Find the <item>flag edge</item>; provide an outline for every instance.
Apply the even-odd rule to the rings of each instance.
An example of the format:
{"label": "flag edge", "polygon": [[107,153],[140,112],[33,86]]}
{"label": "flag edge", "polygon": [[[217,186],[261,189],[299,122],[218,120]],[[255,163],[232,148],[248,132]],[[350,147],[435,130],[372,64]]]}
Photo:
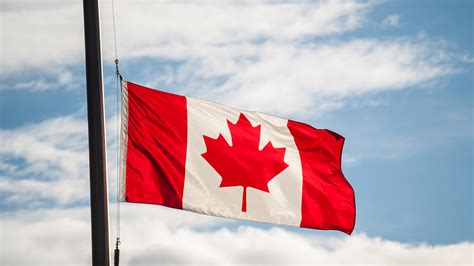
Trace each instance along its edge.
{"label": "flag edge", "polygon": [[128,136],[128,86],[127,81],[121,80],[121,98],[122,102],[121,111],[122,109],[121,116],[121,123],[120,146],[120,174],[119,178],[120,184],[119,191],[116,193],[120,193],[119,201],[126,202],[126,168],[127,170],[126,164],[127,158]]}

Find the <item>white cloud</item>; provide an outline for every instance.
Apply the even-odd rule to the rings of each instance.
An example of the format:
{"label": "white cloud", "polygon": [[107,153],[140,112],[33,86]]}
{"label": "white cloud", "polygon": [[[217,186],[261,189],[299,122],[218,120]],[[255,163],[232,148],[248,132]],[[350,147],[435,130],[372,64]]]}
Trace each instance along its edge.
{"label": "white cloud", "polygon": [[[169,86],[182,89],[181,92],[247,109],[254,109],[284,116],[301,116],[305,113],[317,114],[344,106],[347,97],[392,89],[398,89],[433,83],[457,71],[460,55],[453,53],[444,42],[426,37],[411,36],[382,39],[375,37],[363,39],[357,38],[343,40],[339,38],[345,33],[365,28],[370,22],[367,18],[370,11],[379,5],[380,1],[324,1],[320,2],[304,1],[294,2],[272,1],[201,1],[197,2],[181,1],[119,1],[115,2],[118,46],[122,69],[126,77],[131,63],[145,60],[138,71],[143,78],[135,81],[156,87]],[[46,5],[31,5],[32,0],[12,1],[8,0],[1,12],[6,25],[3,35],[5,39],[2,50],[2,66],[7,76],[24,68],[62,68],[83,63],[83,42],[81,1],[72,0],[56,5],[54,1],[45,1]],[[113,33],[110,1],[103,1],[101,6],[102,16],[102,40],[105,62],[111,62],[114,55]],[[49,82],[28,76],[10,87],[14,89],[55,89],[63,81],[68,80],[64,73],[57,73],[57,82]],[[392,24],[398,21],[398,15],[394,14],[385,19]]]}
{"label": "white cloud", "polygon": [[[39,71],[35,71],[29,72],[25,75],[24,73],[16,73],[6,76],[6,81],[0,85],[0,91],[7,90],[19,90],[42,91],[51,90],[53,89],[70,90],[80,87],[81,76],[74,73],[71,69],[57,68],[46,68]],[[25,76],[29,78],[24,79]],[[36,74],[39,77],[35,77]]]}
{"label": "white cloud", "polygon": [[393,14],[388,16],[382,21],[382,25],[387,26],[398,27],[400,22],[399,23],[400,17],[400,15],[398,14]]}
{"label": "white cloud", "polygon": [[[439,57],[434,53],[442,51],[429,41],[406,39],[383,41],[370,39],[340,43],[322,44],[302,44],[297,46],[275,43],[266,43],[257,48],[257,52],[254,56],[255,60],[247,60],[241,57],[234,57],[230,61],[235,66],[235,70],[227,75],[217,74],[216,78],[226,76],[228,79],[214,90],[207,88],[201,89],[217,100],[246,109],[256,109],[282,115],[297,115],[303,113],[318,113],[335,108],[340,108],[344,101],[345,97],[386,90],[399,89],[422,84],[453,73],[455,69],[452,65]],[[204,60],[194,66],[202,73],[209,76],[217,66],[214,61]],[[202,95],[200,90],[196,95]],[[245,61],[240,64],[239,60]]]}
{"label": "white cloud", "polygon": [[253,109],[283,116],[295,115],[300,116],[305,113],[318,114],[322,112],[343,107],[348,97],[389,90],[433,84],[458,71],[455,55],[445,51],[444,43],[421,36],[410,38],[394,38],[385,40],[373,39],[357,39],[343,42],[333,41],[328,43],[308,42],[267,41],[256,43],[249,42],[224,45],[208,45],[187,47],[178,43],[166,44],[155,49],[141,50],[142,54],[176,62],[160,68],[143,65],[142,72],[144,83],[152,87],[161,87],[165,85],[177,88],[182,88],[181,93],[200,98],[213,100],[244,109]]}
{"label": "white cloud", "polygon": [[[222,219],[214,219],[201,215],[155,206],[128,204],[122,207],[122,228],[121,265],[138,265],[171,264],[194,265],[210,264],[214,265],[257,264],[289,265],[302,264],[332,264],[336,265],[351,264],[365,265],[370,264],[384,265],[405,264],[430,265],[471,265],[474,243],[468,242],[446,245],[408,244],[360,234],[349,236],[330,236],[322,234],[310,234],[305,230],[291,232],[283,227],[262,229],[246,226],[230,229]],[[90,247],[89,210],[85,208],[60,210],[56,209],[22,212],[2,217],[1,254],[0,263],[6,265],[26,264],[31,265],[54,265],[90,264]]]}
{"label": "white cloud", "polygon": [[87,124],[83,121],[72,116],[52,118],[36,124],[28,125],[14,129],[0,130],[1,145],[0,150],[1,173],[0,178],[0,192],[6,196],[4,204],[31,204],[30,207],[43,204],[45,200],[53,200],[59,204],[68,204],[83,200],[88,194],[88,155]]}
{"label": "white cloud", "polygon": [[0,73],[0,79],[2,82],[0,85],[0,94],[3,91],[8,91],[23,90],[35,92],[44,92],[54,90],[69,91],[71,92],[80,89],[85,89],[85,76],[82,75],[82,70],[77,70],[77,68],[71,67],[56,67],[52,68],[46,68],[27,71],[14,72],[3,76]]}
{"label": "white cloud", "polygon": [[[284,116],[295,115],[311,110],[313,114],[339,108],[344,105],[344,97],[423,84],[451,74],[456,71],[452,54],[446,52],[442,43],[423,37],[407,37],[382,40],[375,38],[341,41],[336,38],[341,34],[364,26],[367,13],[378,4],[374,1],[365,2],[339,1],[325,1],[317,4],[307,2],[296,4],[230,4],[159,4],[149,6],[145,12],[140,5],[117,4],[117,23],[119,51],[125,61],[134,58],[154,58],[174,61],[164,67],[151,70],[147,66],[143,66],[144,82],[153,87],[160,87],[164,84],[177,88],[183,88],[182,93],[221,102],[245,109],[254,109]],[[111,28],[109,20],[104,20],[104,28]],[[112,50],[113,43],[106,41],[104,45]],[[329,39],[322,40],[321,35]]]}
{"label": "white cloud", "polygon": [[[173,1],[117,1],[117,25],[120,49],[124,58],[141,54],[142,50],[155,49],[171,40],[190,47],[202,44],[222,44],[240,42],[264,38],[285,40],[343,32],[359,27],[364,9],[373,4],[354,1],[326,1],[319,3],[299,3],[287,4],[262,1],[239,2],[235,1],[203,1],[199,2]],[[2,21],[2,72],[23,69],[27,67],[49,67],[57,65],[82,64],[84,56],[83,51],[84,44],[82,14],[82,1],[72,0],[59,2],[47,0],[39,2],[32,0],[7,0],[2,3],[1,17]],[[104,54],[109,61],[113,55],[111,1],[103,1],[101,7]]]}
{"label": "white cloud", "polygon": [[[333,1],[289,3],[265,1],[240,2],[236,1],[204,1],[204,3],[172,1],[135,1],[134,3],[116,2],[116,19],[120,51],[125,58],[138,55],[149,56],[145,51],[156,49],[168,44],[179,44],[190,48],[214,45],[223,46],[240,43],[263,40],[286,41],[318,36],[342,33],[362,26],[363,16],[374,4],[370,2],[348,1]],[[104,2],[104,29],[111,28],[110,9],[110,3]],[[111,31],[104,31],[104,40],[112,40]],[[113,43],[105,41],[104,44],[108,51],[113,51]]]}
{"label": "white cloud", "polygon": [[[49,206],[69,206],[87,201],[89,196],[89,171],[87,122],[80,113],[70,115],[52,118],[40,122],[11,129],[0,129],[0,194],[3,200],[2,205],[7,206],[14,206],[26,209]],[[109,195],[112,200],[116,197],[117,155],[117,117],[115,113],[106,119],[108,161]],[[107,104],[112,109],[112,101],[108,100]]]}
{"label": "white cloud", "polygon": [[2,75],[10,74],[13,71],[24,70],[30,67],[39,67],[43,68],[58,67],[70,64],[82,64],[84,59],[84,55],[82,50],[84,41],[83,34],[83,26],[81,1],[43,1],[25,0],[12,0],[2,1],[2,9],[0,13],[2,28],[1,54],[2,56],[1,65]]}

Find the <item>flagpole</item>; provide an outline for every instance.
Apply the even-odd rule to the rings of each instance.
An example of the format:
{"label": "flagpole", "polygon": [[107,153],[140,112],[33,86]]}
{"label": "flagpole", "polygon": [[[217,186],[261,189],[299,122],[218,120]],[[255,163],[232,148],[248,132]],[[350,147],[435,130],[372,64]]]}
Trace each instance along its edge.
{"label": "flagpole", "polygon": [[85,44],[86,79],[87,87],[87,100],[89,147],[90,185],[91,223],[92,245],[92,259],[93,265],[110,265],[108,215],[107,177],[106,174],[106,158],[104,110],[102,68],[101,55],[100,32],[99,5],[97,0],[83,0]]}

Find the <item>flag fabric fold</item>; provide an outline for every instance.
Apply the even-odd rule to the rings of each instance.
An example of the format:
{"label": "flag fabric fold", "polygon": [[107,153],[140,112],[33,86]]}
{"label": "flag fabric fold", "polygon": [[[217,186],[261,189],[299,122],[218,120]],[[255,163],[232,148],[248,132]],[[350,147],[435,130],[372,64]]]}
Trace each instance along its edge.
{"label": "flag fabric fold", "polygon": [[341,171],[341,160],[344,138],[329,130],[315,128],[306,124],[257,112],[239,110],[215,103],[151,89],[123,80],[122,85],[121,185],[120,197],[122,201],[139,203],[156,204],[215,216],[327,230],[338,230],[349,234],[353,231],[355,223],[355,205],[354,192]]}

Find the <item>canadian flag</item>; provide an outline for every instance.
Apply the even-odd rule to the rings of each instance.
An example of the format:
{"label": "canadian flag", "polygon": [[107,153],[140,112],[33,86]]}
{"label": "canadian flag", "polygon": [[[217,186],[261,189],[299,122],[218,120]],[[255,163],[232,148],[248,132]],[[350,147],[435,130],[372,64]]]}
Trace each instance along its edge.
{"label": "canadian flag", "polygon": [[344,141],[343,137],[329,130],[316,129],[309,125],[257,112],[239,110],[215,103],[146,88],[123,80],[122,85],[122,148],[121,201],[154,204],[216,216],[320,229],[334,229],[350,234],[353,230],[355,222],[355,203],[353,190],[341,171],[341,157]]}

